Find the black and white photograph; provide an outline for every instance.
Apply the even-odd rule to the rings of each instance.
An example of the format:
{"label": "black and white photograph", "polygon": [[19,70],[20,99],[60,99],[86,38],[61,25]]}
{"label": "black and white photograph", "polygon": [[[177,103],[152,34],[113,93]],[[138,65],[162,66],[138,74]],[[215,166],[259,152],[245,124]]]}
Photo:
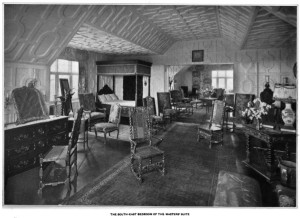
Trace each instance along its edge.
{"label": "black and white photograph", "polygon": [[[221,215],[226,211],[233,216],[247,216],[254,211],[268,216],[279,217],[298,212],[297,115],[298,84],[297,79],[297,34],[299,2],[294,1],[242,3],[227,2],[221,3],[193,1],[189,2],[126,1],[116,2],[99,1],[33,2],[9,2],[2,2],[2,46],[2,136],[2,209],[7,217],[19,218],[41,216],[50,217],[49,208],[55,212],[57,217],[72,217],[66,210],[87,217],[195,217]],[[57,213],[58,208],[65,212]]]}

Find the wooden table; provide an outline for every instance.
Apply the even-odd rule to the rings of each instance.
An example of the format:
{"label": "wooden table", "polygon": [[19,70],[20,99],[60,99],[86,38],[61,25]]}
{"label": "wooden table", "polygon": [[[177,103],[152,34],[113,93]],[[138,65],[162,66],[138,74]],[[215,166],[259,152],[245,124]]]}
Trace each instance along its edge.
{"label": "wooden table", "polygon": [[246,165],[254,170],[265,178],[269,183],[277,179],[278,179],[277,168],[278,170],[278,163],[277,158],[280,157],[287,160],[291,160],[291,151],[296,151],[296,134],[291,132],[286,132],[270,129],[272,128],[263,128],[262,130],[258,130],[253,126],[249,124],[244,124],[242,129],[246,137],[246,150],[247,156],[245,161],[243,161]]}
{"label": "wooden table", "polygon": [[216,99],[217,101],[217,98],[213,98],[210,97],[206,98],[201,98],[197,99],[200,100],[205,103],[206,111],[206,113],[209,113],[209,108],[213,103]]}

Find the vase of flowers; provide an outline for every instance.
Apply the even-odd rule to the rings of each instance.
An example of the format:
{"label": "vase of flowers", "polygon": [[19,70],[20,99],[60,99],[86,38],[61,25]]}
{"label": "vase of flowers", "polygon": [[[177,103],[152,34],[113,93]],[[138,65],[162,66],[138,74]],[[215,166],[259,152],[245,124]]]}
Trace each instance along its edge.
{"label": "vase of flowers", "polygon": [[267,115],[269,110],[271,107],[271,105],[266,104],[268,103],[263,102],[258,98],[257,98],[252,101],[254,102],[248,102],[247,107],[243,112],[242,110],[242,115],[246,120],[255,121],[256,121],[256,129],[260,130],[262,127],[262,117],[263,115]]}

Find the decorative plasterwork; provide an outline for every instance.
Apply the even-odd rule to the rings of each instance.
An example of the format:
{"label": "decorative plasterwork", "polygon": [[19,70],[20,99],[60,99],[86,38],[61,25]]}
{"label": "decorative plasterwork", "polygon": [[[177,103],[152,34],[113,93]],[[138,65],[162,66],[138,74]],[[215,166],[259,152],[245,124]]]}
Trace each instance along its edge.
{"label": "decorative plasterwork", "polygon": [[142,54],[156,54],[151,51],[135,44],[118,37],[112,35],[91,26],[87,24],[83,24],[68,45],[70,47],[77,48],[83,50],[101,51],[101,53],[108,54],[126,55],[129,54],[133,55]]}
{"label": "decorative plasterwork", "polygon": [[158,28],[137,15],[138,14],[134,13],[137,6],[116,6],[118,5],[111,6],[107,5],[103,6],[97,5],[94,9],[94,13],[90,16],[86,22],[89,25],[130,42],[150,50],[156,53],[161,54],[165,52],[174,42],[174,40],[162,32]]}
{"label": "decorative plasterwork", "polygon": [[81,25],[83,21],[90,12],[91,6],[75,5],[5,5],[5,18],[4,22],[5,26],[5,42],[4,44],[5,60],[10,61],[39,64],[46,64],[51,63],[52,59],[58,55],[67,44],[67,43],[73,36]]}

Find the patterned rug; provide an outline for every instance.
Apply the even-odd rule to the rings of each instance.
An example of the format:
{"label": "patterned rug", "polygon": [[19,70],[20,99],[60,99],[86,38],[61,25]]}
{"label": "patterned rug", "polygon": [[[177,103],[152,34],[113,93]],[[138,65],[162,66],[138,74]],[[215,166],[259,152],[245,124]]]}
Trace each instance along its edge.
{"label": "patterned rug", "polygon": [[114,205],[149,206],[210,206],[213,204],[219,168],[218,153],[218,147],[208,148],[208,143],[205,139],[201,143],[197,143],[197,126],[193,124],[175,123],[166,133],[164,137],[164,141],[160,144],[160,148],[165,151],[166,171],[166,175],[162,176],[159,172],[153,172],[145,175],[144,182],[140,185],[130,170],[130,161],[129,156],[117,164],[107,172],[100,176],[73,196],[66,200],[61,204],[68,205]]}

